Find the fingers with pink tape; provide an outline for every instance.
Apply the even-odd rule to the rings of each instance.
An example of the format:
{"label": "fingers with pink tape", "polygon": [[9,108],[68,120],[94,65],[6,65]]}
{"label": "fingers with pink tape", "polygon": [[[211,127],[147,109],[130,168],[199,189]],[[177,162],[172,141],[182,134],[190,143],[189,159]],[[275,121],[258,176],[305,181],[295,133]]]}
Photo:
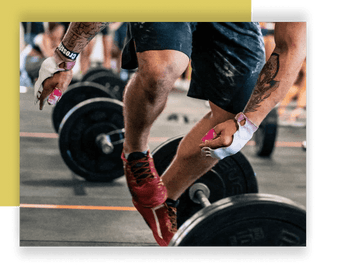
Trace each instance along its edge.
{"label": "fingers with pink tape", "polygon": [[62,95],[62,91],[56,88],[55,89],[50,95],[48,98],[47,102],[51,105],[55,105],[60,99]]}

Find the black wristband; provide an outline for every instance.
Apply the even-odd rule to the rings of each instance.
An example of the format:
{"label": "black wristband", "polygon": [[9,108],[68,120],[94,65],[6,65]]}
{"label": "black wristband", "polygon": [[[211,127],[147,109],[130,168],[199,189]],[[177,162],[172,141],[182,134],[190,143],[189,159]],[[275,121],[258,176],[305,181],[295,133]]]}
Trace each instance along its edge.
{"label": "black wristband", "polygon": [[62,42],[61,42],[57,48],[62,55],[71,60],[75,61],[79,54],[79,53],[74,52],[67,49]]}

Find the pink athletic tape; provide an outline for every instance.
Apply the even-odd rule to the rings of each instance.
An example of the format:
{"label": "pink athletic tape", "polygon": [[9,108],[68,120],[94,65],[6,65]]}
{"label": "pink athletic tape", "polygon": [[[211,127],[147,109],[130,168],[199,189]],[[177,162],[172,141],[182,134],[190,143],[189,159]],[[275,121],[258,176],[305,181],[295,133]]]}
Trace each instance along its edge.
{"label": "pink athletic tape", "polygon": [[51,105],[55,105],[58,102],[62,95],[62,92],[58,89],[56,88],[50,95],[48,99],[48,103]]}
{"label": "pink athletic tape", "polygon": [[216,136],[215,130],[213,129],[212,129],[209,131],[208,132],[202,139],[202,142],[206,142],[205,141],[214,139]]}

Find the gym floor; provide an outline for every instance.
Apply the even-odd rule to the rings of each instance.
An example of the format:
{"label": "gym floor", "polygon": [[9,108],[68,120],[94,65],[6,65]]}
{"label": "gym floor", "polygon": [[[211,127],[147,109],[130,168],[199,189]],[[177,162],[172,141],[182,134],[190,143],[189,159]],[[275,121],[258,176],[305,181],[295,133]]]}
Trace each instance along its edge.
{"label": "gym floor", "polygon": [[[33,93],[31,88],[20,95],[20,246],[125,246],[129,247],[140,246],[157,246],[149,229],[140,215],[134,210],[124,176],[109,183],[95,183],[89,182],[73,174],[63,162],[59,152],[57,135],[53,129],[51,119],[52,107],[46,106],[42,112],[33,103]],[[306,140],[306,127],[290,127],[280,126],[278,130],[276,148],[270,158],[261,158],[255,155],[253,141],[249,143],[242,151],[251,164],[256,174],[259,186],[259,192],[273,194],[286,197],[306,207],[306,153],[301,147],[301,143]],[[151,151],[161,143],[174,136],[187,133],[195,123],[209,110],[203,101],[188,98],[184,92],[174,91],[170,94],[167,106],[152,128],[150,146]],[[295,108],[291,105],[288,109]]]}

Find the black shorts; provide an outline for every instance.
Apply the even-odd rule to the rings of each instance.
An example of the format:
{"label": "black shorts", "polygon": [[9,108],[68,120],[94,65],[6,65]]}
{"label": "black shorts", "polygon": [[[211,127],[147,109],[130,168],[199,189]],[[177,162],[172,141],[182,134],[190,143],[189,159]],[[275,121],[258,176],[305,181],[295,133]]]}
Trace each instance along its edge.
{"label": "black shorts", "polygon": [[[136,53],[150,50],[158,50],[171,49],[183,52],[191,59],[192,71],[190,88],[187,96],[200,99],[209,100],[226,111],[236,114],[244,109],[255,85],[259,74],[265,62],[265,52],[263,39],[259,24],[254,22],[236,23],[216,23],[204,22],[198,23],[176,22],[174,23],[129,23],[126,42],[123,54],[123,67],[132,69],[137,67]],[[136,43],[136,52],[134,45]]]}

